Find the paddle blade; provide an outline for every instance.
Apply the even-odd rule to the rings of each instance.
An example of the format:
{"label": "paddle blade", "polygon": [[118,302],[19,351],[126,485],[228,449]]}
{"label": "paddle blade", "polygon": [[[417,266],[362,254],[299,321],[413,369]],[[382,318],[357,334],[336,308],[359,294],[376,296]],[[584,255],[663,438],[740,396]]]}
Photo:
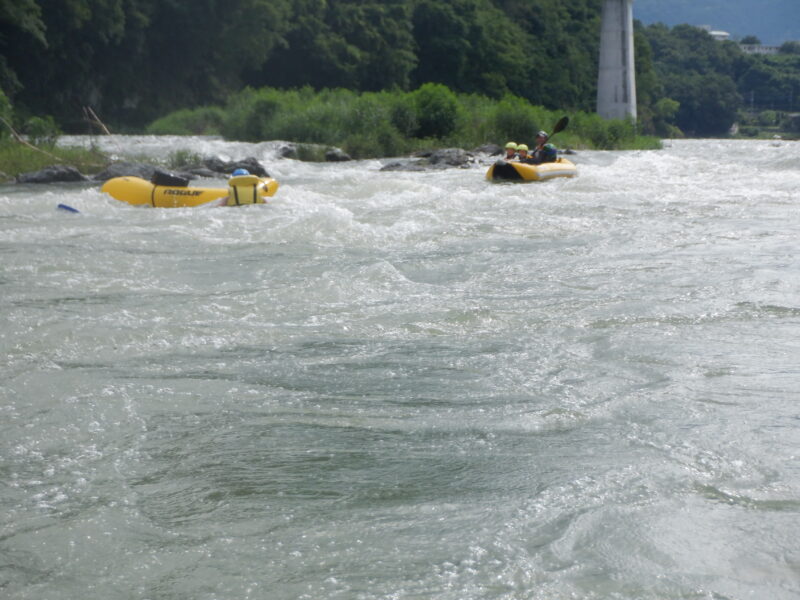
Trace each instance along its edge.
{"label": "paddle blade", "polygon": [[557,122],[553,128],[552,132],[550,135],[550,137],[563,130],[566,128],[569,122],[569,119],[566,115]]}

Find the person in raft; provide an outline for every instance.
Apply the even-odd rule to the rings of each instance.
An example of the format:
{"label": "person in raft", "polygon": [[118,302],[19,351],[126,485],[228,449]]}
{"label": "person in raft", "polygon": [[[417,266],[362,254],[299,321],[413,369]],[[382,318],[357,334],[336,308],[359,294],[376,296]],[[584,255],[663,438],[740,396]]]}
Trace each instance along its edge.
{"label": "person in raft", "polygon": [[512,160],[517,158],[517,149],[518,147],[516,143],[510,140],[505,146],[505,160]]}
{"label": "person in raft", "polygon": [[517,147],[517,153],[519,162],[527,163],[531,163],[531,158],[528,154],[528,146],[525,144],[519,144]]}
{"label": "person in raft", "polygon": [[550,162],[555,162],[557,159],[557,149],[553,144],[547,143],[549,136],[545,131],[539,131],[536,138],[536,146],[534,150],[531,154],[532,164],[538,164]]}
{"label": "person in raft", "polygon": [[262,204],[266,203],[265,199],[258,194],[258,185],[261,181],[255,176],[251,175],[247,169],[237,168],[231,175],[229,182],[229,186],[228,195],[222,198],[213,205],[216,206],[237,206],[253,204]]}

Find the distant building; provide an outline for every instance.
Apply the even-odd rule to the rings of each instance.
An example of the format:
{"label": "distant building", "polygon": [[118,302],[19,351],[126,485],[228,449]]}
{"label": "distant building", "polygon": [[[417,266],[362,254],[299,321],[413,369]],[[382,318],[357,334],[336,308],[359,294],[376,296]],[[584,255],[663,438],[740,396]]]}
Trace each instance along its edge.
{"label": "distant building", "polygon": [[725,31],[717,30],[713,30],[710,25],[702,25],[697,27],[708,32],[715,40],[720,41],[726,41],[730,39],[730,33]]}
{"label": "distant building", "polygon": [[768,55],[776,54],[780,53],[780,46],[768,46],[757,44],[739,44],[739,45],[743,52],[747,54]]}

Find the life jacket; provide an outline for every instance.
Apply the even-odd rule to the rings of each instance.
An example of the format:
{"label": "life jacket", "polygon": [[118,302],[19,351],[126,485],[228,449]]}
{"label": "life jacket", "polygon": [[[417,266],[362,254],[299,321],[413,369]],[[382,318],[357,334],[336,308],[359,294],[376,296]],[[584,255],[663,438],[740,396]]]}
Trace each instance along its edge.
{"label": "life jacket", "polygon": [[537,163],[554,162],[557,160],[557,149],[553,144],[547,143],[542,146],[542,148],[538,148],[533,152],[533,156],[537,162]]}
{"label": "life jacket", "polygon": [[254,204],[262,204],[266,203],[265,199],[260,193],[263,181],[258,177],[254,175],[240,175],[232,177],[228,180],[229,190],[226,206],[236,206]]}

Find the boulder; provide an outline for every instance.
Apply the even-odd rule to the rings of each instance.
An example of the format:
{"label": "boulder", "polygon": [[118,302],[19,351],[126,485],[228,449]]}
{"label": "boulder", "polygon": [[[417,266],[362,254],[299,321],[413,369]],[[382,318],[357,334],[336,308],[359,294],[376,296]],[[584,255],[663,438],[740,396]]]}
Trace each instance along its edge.
{"label": "boulder", "polygon": [[497,144],[489,143],[490,144],[485,144],[474,149],[472,153],[481,154],[486,154],[492,156],[499,155],[503,154],[503,148]]}
{"label": "boulder", "polygon": [[269,177],[268,172],[255,157],[248,157],[243,159],[232,161],[225,161],[217,157],[211,157],[203,161],[206,168],[218,174],[230,175],[235,170],[239,168],[245,169],[251,174],[260,177]]}
{"label": "boulder", "polygon": [[277,151],[277,156],[280,158],[298,159],[298,150],[296,145],[292,143],[288,143],[280,146]]}
{"label": "boulder", "polygon": [[410,171],[414,172],[430,170],[430,166],[425,161],[415,160],[395,160],[389,163],[388,163],[381,168],[380,171]]}
{"label": "boulder", "polygon": [[187,169],[187,173],[197,177],[210,178],[218,178],[220,174],[211,170],[204,166],[200,166]]}
{"label": "boulder", "polygon": [[108,168],[92,177],[96,181],[105,181],[112,178],[130,176],[139,177],[149,181],[152,177],[157,167],[144,163],[138,163],[122,161],[111,164]]}
{"label": "boulder", "polygon": [[420,151],[414,154],[412,158],[395,160],[387,164],[380,169],[382,171],[419,171],[438,170],[452,167],[459,168],[468,168],[471,163],[475,160],[473,155],[459,148],[447,148],[445,149]]}
{"label": "boulder", "polygon": [[466,167],[472,160],[472,155],[459,148],[447,148],[434,151],[428,159],[430,165],[438,166]]}
{"label": "boulder", "polygon": [[31,183],[44,184],[60,182],[78,182],[89,181],[89,178],[79,172],[76,168],[63,165],[52,165],[38,171],[19,174],[15,180],[19,183]]}
{"label": "boulder", "polygon": [[350,161],[353,159],[341,149],[336,147],[328,149],[325,153],[325,160],[328,162],[341,162]]}

